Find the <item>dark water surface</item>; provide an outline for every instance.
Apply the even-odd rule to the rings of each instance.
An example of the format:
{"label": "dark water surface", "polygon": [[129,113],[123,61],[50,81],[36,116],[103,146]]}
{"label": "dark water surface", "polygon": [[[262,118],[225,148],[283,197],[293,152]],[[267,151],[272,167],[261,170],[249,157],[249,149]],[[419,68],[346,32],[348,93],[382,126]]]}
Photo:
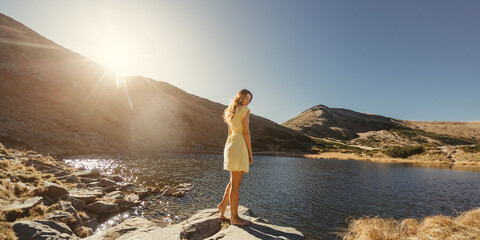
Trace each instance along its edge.
{"label": "dark water surface", "polygon": [[[267,219],[274,224],[294,227],[303,232],[307,239],[336,239],[336,233],[345,230],[347,226],[346,219],[350,217],[373,216],[400,218],[417,218],[439,214],[456,215],[463,211],[480,207],[480,172],[476,172],[418,167],[407,164],[396,164],[341,160],[327,160],[287,157],[265,156],[255,156],[249,173],[244,175],[240,191],[240,204],[250,208],[258,216]],[[176,185],[182,183],[192,183],[195,188],[184,197],[179,199],[173,197],[151,196],[136,209],[120,215],[103,225],[103,230],[122,218],[134,215],[141,215],[160,224],[185,220],[198,210],[215,207],[220,202],[230,174],[223,169],[223,155],[197,154],[186,155],[172,154],[155,158],[141,159],[102,159],[80,158],[64,159],[69,164],[76,167],[83,166],[88,169],[99,168],[108,173],[118,173],[129,181],[148,186]]]}

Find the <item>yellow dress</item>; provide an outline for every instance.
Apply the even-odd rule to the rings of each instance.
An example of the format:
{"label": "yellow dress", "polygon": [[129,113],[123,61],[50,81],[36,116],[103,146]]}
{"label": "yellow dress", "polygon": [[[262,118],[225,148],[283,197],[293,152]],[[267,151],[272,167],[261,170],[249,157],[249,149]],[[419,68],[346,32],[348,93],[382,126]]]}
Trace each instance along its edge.
{"label": "yellow dress", "polygon": [[243,120],[246,115],[250,110],[247,106],[239,106],[239,107],[234,114],[232,121],[229,125],[232,132],[230,136],[227,138],[224,150],[224,169],[231,171],[242,171],[248,174],[249,168],[249,158],[247,146],[243,134]]}

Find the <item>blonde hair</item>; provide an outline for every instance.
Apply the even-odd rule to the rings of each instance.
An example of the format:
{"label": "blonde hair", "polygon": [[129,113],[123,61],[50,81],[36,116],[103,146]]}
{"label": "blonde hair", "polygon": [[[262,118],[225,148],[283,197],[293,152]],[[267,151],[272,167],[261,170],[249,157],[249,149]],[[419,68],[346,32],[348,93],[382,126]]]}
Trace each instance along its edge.
{"label": "blonde hair", "polygon": [[229,124],[233,118],[236,111],[239,108],[240,104],[248,93],[251,97],[250,102],[253,98],[253,97],[252,93],[249,90],[245,89],[241,89],[243,90],[240,90],[231,102],[229,106],[224,110],[223,118],[226,123]]}

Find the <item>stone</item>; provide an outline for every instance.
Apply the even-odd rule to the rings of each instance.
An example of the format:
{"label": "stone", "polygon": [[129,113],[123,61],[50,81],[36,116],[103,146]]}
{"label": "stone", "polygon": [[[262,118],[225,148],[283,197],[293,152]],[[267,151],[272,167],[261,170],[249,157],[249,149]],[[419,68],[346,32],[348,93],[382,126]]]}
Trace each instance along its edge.
{"label": "stone", "polygon": [[138,195],[134,193],[131,193],[127,195],[123,198],[126,200],[130,202],[134,202],[133,203],[140,201],[140,199]]}
{"label": "stone", "polygon": [[129,219],[110,229],[86,238],[87,240],[105,239],[109,236],[114,236],[116,240],[137,239],[137,240],[158,239],[174,240],[181,239],[243,239],[247,240],[252,239],[280,239],[305,240],[303,234],[294,228],[288,227],[283,227],[269,224],[264,220],[255,216],[251,210],[239,205],[239,214],[246,219],[253,222],[247,226],[240,226],[230,225],[228,220],[223,221],[218,218],[218,209],[206,209],[198,212],[187,220],[177,224],[162,228],[145,219],[137,217]]}
{"label": "stone", "polygon": [[118,186],[108,186],[110,187],[106,187],[103,189],[105,190],[103,191],[108,193],[113,191],[118,190],[117,187]]}
{"label": "stone", "polygon": [[114,191],[112,192],[111,192],[105,195],[104,198],[118,199],[122,199],[125,195],[125,193],[121,191]]}
{"label": "stone", "polygon": [[102,215],[103,214],[109,214],[116,213],[120,211],[120,208],[117,203],[108,202],[102,201],[96,201],[98,202],[94,202],[85,206],[85,210],[86,209],[94,213]]}
{"label": "stone", "polygon": [[133,184],[132,183],[128,183],[126,184],[121,186],[120,189],[120,190],[125,191],[133,191],[135,188]]}
{"label": "stone", "polygon": [[85,201],[75,198],[70,196],[70,197],[67,198],[66,201],[69,201],[76,210],[79,211],[83,210],[83,208],[84,208],[86,204]]}
{"label": "stone", "polygon": [[85,201],[86,204],[92,203],[96,198],[99,198],[104,196],[103,189],[100,187],[94,187],[92,188],[74,188],[69,191],[70,196],[81,200]]}
{"label": "stone", "polygon": [[53,199],[58,199],[62,198],[66,196],[68,192],[66,189],[55,183],[47,182],[44,181],[43,191],[43,195],[45,195]]}
{"label": "stone", "polygon": [[94,231],[96,231],[99,226],[99,225],[96,218],[86,218],[88,219],[83,219],[83,224],[84,226],[89,228],[93,230]]}
{"label": "stone", "polygon": [[[147,238],[137,238],[138,234],[151,231],[160,228],[156,224],[144,218],[138,217],[134,217],[124,221],[120,224],[113,227],[105,231],[102,231],[98,234],[93,235],[83,239],[88,240],[98,240],[109,239],[108,235],[109,236],[119,236],[114,238],[118,240],[135,239],[149,239]],[[162,238],[155,238],[158,239],[164,239]],[[150,239],[155,239],[154,237]]]}
{"label": "stone", "polygon": [[173,196],[179,198],[183,197],[186,193],[185,191],[178,191],[174,192],[171,196]]}
{"label": "stone", "polygon": [[134,192],[138,195],[140,199],[144,199],[149,196],[151,195],[151,191],[148,190],[150,189],[144,188],[135,188]]}
{"label": "stone", "polygon": [[92,169],[92,170],[88,172],[86,171],[79,171],[74,174],[81,178],[92,178],[97,179],[101,177],[100,171],[97,169]]}
{"label": "stone", "polygon": [[106,179],[109,179],[116,182],[117,183],[123,182],[124,180],[123,178],[118,175],[111,175],[106,177],[108,178]]}
{"label": "stone", "polygon": [[42,203],[43,199],[42,197],[31,197],[33,198],[29,198],[22,202],[15,202],[6,206],[0,206],[0,211],[16,211],[14,210],[23,211],[27,211],[37,205],[41,203]]}
{"label": "stone", "polygon": [[121,211],[122,209],[122,211],[128,209],[133,206],[134,206],[135,202],[131,202],[124,199],[115,199],[115,201],[118,205]]}
{"label": "stone", "polygon": [[19,240],[42,239],[78,239],[74,236],[72,236],[72,231],[64,224],[53,221],[36,220],[34,221],[19,221],[13,223],[13,228]]}
{"label": "stone", "polygon": [[87,183],[97,182],[97,179],[93,178],[91,178],[79,177],[80,182],[87,184],[89,184]]}
{"label": "stone", "polygon": [[45,216],[46,218],[50,220],[62,222],[66,223],[72,220],[72,216],[68,213],[63,211],[56,211],[54,212],[49,214]]}
{"label": "stone", "polygon": [[169,186],[165,186],[162,190],[161,193],[162,191],[162,195],[166,196],[170,196],[177,191],[176,190],[176,189]]}
{"label": "stone", "polygon": [[116,182],[108,179],[103,178],[99,180],[99,184],[101,187],[105,187],[116,186],[117,184]]}
{"label": "stone", "polygon": [[70,202],[62,201],[60,201],[60,203],[62,210],[63,210],[71,215],[72,219],[73,220],[69,222],[68,225],[71,229],[75,229],[83,225],[83,221],[82,220],[79,216],[77,211],[72,205]]}
{"label": "stone", "polygon": [[69,183],[80,183],[80,182],[79,178],[75,175],[65,175],[67,176],[55,177],[59,180],[64,180]]}

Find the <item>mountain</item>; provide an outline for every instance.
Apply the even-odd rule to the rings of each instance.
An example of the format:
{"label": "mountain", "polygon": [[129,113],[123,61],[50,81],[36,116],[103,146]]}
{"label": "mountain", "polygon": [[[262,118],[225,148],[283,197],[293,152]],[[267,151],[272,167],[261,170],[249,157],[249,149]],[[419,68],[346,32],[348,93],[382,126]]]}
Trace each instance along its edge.
{"label": "mountain", "polygon": [[401,120],[372,114],[361,113],[346,109],[332,108],[322,105],[317,105],[303,112],[297,116],[283,123],[282,125],[304,133],[309,136],[316,138],[325,138],[350,142],[350,144],[373,147],[385,147],[395,145],[449,145],[470,144],[480,142],[480,122],[422,122]]}
{"label": "mountain", "polygon": [[[7,146],[28,146],[42,153],[69,154],[127,152],[137,152],[222,151],[228,130],[221,118],[222,113],[226,106],[188,93],[170,84],[139,76],[131,77],[121,77],[92,61],[53,42],[7,16],[0,13],[0,141]],[[253,148],[256,151],[308,151],[312,144],[311,140],[303,134],[256,115],[252,114],[250,118]]]}

